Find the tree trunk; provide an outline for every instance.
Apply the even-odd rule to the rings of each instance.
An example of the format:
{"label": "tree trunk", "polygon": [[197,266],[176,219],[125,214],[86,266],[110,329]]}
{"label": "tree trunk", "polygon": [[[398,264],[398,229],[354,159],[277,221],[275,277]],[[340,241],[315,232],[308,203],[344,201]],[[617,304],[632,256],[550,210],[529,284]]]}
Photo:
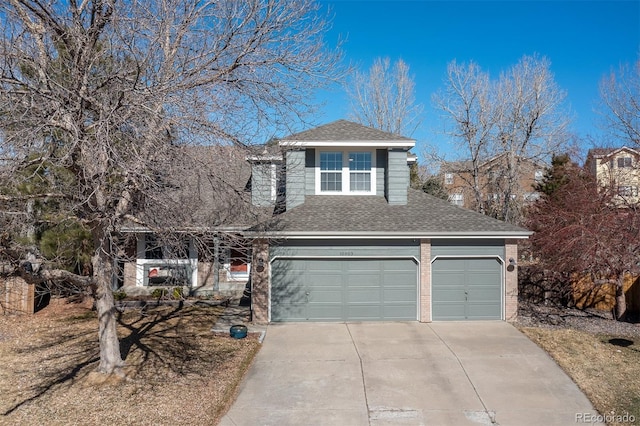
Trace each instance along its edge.
{"label": "tree trunk", "polygon": [[616,281],[616,290],[615,301],[616,319],[623,322],[626,318],[627,309],[625,292],[624,291],[624,275],[621,275]]}
{"label": "tree trunk", "polygon": [[112,271],[112,266],[110,257],[104,252],[102,248],[98,248],[96,253],[92,259],[93,271],[95,282],[95,292],[94,294],[99,323],[100,362],[98,368],[99,372],[107,374],[115,373],[120,374],[120,370],[124,363],[121,356],[119,341],[117,334],[116,313],[113,295],[111,287]]}

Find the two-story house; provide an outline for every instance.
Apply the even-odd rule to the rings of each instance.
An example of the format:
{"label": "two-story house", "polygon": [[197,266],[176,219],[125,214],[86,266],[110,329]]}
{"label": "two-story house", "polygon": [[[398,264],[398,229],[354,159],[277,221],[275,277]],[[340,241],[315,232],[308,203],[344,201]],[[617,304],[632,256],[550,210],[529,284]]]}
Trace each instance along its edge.
{"label": "two-story house", "polygon": [[639,189],[640,187],[640,151],[624,146],[620,148],[594,148],[589,150],[585,164],[585,168],[596,178],[599,185],[604,188],[609,188],[614,195],[614,202],[621,207],[639,203],[640,199]]}
{"label": "two-story house", "polygon": [[[515,318],[517,306],[516,240],[531,234],[526,230],[456,206],[409,187],[409,163],[415,159],[408,151],[415,146],[415,140],[342,120],[285,137],[278,142],[283,151],[285,182],[285,211],[247,232],[254,238],[252,285],[253,318],[258,321],[331,321],[509,319]],[[275,205],[273,185],[276,180],[263,159],[254,165],[254,175],[258,174],[263,185],[252,185],[252,190],[262,189],[261,204],[268,199]]]}
{"label": "two-story house", "polygon": [[[252,317],[255,322],[300,321],[431,321],[435,320],[514,319],[517,311],[517,240],[531,234],[525,229],[452,205],[448,202],[409,188],[409,166],[416,158],[408,151],[415,146],[415,140],[342,120],[281,138],[278,144],[245,157],[250,172],[245,183],[252,206],[262,212],[270,212],[268,220],[259,220],[259,214],[252,225],[238,224],[237,233],[246,243],[248,258],[236,265],[250,276]],[[193,278],[187,284],[193,288],[209,285],[207,272],[212,263],[201,258],[195,249],[190,251]],[[142,271],[136,285],[147,285]],[[138,253],[143,254],[143,243],[139,243]],[[234,272],[230,263],[229,274]]]}
{"label": "two-story house", "polygon": [[545,166],[529,159],[523,158],[517,158],[517,178],[509,188],[507,175],[509,171],[507,163],[508,157],[506,153],[502,153],[486,160],[478,165],[477,176],[477,183],[474,180],[473,168],[470,161],[444,162],[441,166],[441,173],[443,186],[449,195],[449,199],[452,204],[479,211],[474,187],[477,185],[480,193],[481,202],[485,211],[490,211],[493,206],[503,204],[506,196],[522,205],[539,199],[539,194],[535,189],[535,185],[543,179]]}

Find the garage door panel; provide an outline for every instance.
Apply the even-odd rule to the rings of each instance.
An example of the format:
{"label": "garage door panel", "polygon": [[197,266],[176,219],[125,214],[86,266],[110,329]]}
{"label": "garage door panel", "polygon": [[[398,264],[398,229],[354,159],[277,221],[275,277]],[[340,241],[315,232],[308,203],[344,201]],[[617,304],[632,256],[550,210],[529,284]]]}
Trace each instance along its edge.
{"label": "garage door panel", "polygon": [[496,271],[490,272],[484,271],[478,272],[480,271],[468,271],[468,275],[470,278],[469,286],[495,286],[496,280]]}
{"label": "garage door panel", "polygon": [[343,305],[340,303],[327,303],[325,304],[309,304],[307,308],[307,317],[300,320],[302,321],[338,321],[342,320],[343,314]]}
{"label": "garage door panel", "polygon": [[395,305],[390,303],[384,305],[382,314],[386,320],[391,321],[407,321],[416,320],[416,316],[407,315],[407,304]]}
{"label": "garage door panel", "polygon": [[308,292],[309,294],[305,296],[309,303],[340,303],[342,296],[342,289],[340,288],[330,289],[314,289]]}
{"label": "garage door panel", "polygon": [[304,293],[304,284],[302,280],[298,280],[294,282],[288,281],[283,281],[281,285],[277,287],[273,287],[271,292],[272,302],[275,303],[289,303],[298,301],[302,300]]}
{"label": "garage door panel", "polygon": [[432,295],[433,299],[438,301],[445,302],[457,302],[465,300],[465,287],[461,285],[449,285],[445,287],[437,287],[433,289]]}
{"label": "garage door panel", "polygon": [[300,264],[308,272],[316,272],[325,273],[328,271],[341,271],[342,265],[339,260],[335,259],[317,259],[311,262],[307,262],[300,260],[296,259],[291,261]]}
{"label": "garage door panel", "polygon": [[345,266],[346,270],[356,272],[360,271],[365,272],[376,271],[380,271],[383,263],[379,260],[367,259],[349,259],[347,260],[338,260],[341,264]]}
{"label": "garage door panel", "polygon": [[371,272],[364,272],[360,274],[353,273],[353,271],[349,271],[346,277],[349,287],[364,287],[368,288],[375,287],[379,287],[381,284],[381,278],[379,273],[372,274]]}
{"label": "garage door panel", "polygon": [[500,318],[496,318],[496,311],[500,309],[501,305],[498,303],[474,303],[468,305],[467,310],[468,315],[476,319],[485,320],[494,320]]}
{"label": "garage door panel", "polygon": [[317,272],[312,273],[308,272],[303,277],[304,281],[308,286],[315,287],[331,287],[342,288],[342,274],[333,272],[328,272],[324,274]]}
{"label": "garage door panel", "polygon": [[381,292],[379,287],[358,287],[360,288],[349,287],[347,291],[347,302],[350,304],[366,303],[370,303],[374,302],[378,304],[382,302]]}
{"label": "garage door panel", "polygon": [[461,259],[456,259],[442,258],[436,260],[438,268],[439,271],[443,272],[452,271],[454,272],[459,271],[460,267],[460,263]]}
{"label": "garage door panel", "polygon": [[[277,259],[272,262],[272,321],[325,321],[412,320],[417,320],[417,265],[414,261],[405,259]],[[297,301],[288,305],[287,297]],[[290,272],[281,270],[290,267]],[[302,304],[297,302],[303,298]]]}
{"label": "garage door panel", "polygon": [[465,283],[465,276],[460,274],[460,271],[450,270],[442,271],[444,270],[438,269],[436,272],[435,268],[432,273],[433,282],[438,284],[438,286],[442,285],[453,286],[451,287],[457,286],[464,287]]}
{"label": "garage door panel", "polygon": [[416,277],[416,273],[415,270],[408,269],[403,271],[383,271],[382,275],[385,286],[400,286],[405,285],[409,282],[415,281]]}
{"label": "garage door panel", "polygon": [[306,303],[290,303],[284,304],[282,303],[272,304],[272,321],[302,321],[306,320]]}
{"label": "garage door panel", "polygon": [[466,319],[466,307],[464,302],[456,301],[450,301],[448,302],[443,302],[433,306],[433,315],[434,319],[441,320],[462,320]]}
{"label": "garage door panel", "polygon": [[411,270],[415,268],[415,262],[410,259],[386,259],[381,261],[382,272],[383,271],[394,273],[404,273]]}
{"label": "garage door panel", "polygon": [[379,320],[382,315],[379,303],[373,304],[359,303],[357,304],[352,304],[347,306],[347,318],[352,321],[368,321]]}
{"label": "garage door panel", "polygon": [[397,288],[391,289],[385,288],[383,291],[383,297],[386,302],[391,303],[395,302],[414,303],[415,299],[416,288]]}
{"label": "garage door panel", "polygon": [[474,319],[478,320],[495,319],[502,319],[502,267],[500,262],[495,258],[438,258],[432,264],[432,316],[434,320],[463,320]]}
{"label": "garage door panel", "polygon": [[500,262],[494,258],[492,259],[476,258],[465,259],[467,266],[467,270],[474,272],[478,272],[482,271],[493,272],[495,268],[500,266]]}
{"label": "garage door panel", "polygon": [[501,293],[500,288],[496,286],[482,286],[470,285],[468,292],[468,300],[481,302],[490,301],[492,302],[499,301]]}

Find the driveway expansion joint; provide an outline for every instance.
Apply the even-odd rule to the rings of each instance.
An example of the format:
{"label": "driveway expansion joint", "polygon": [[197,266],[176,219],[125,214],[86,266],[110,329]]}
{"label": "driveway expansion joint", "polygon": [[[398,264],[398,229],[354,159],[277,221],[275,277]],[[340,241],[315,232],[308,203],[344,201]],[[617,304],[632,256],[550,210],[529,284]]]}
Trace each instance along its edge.
{"label": "driveway expansion joint", "polygon": [[[457,354],[449,345],[438,333],[433,327],[430,327],[435,335],[441,342],[451,353],[458,363],[475,394],[482,406],[484,410],[483,416],[474,415],[474,418],[482,418],[484,422],[485,415],[490,421],[490,423],[483,423],[490,425],[498,425],[495,419],[495,411],[489,410],[485,403],[483,399],[480,395],[475,385],[471,379],[462,361]],[[472,412],[475,413],[483,413],[481,412]]]}
{"label": "driveway expansion joint", "polygon": [[369,406],[369,402],[367,393],[367,389],[365,381],[365,376],[363,362],[362,358],[354,339],[350,329],[348,323],[344,323],[350,338],[353,346],[355,350],[359,360],[363,391],[366,408],[368,415],[368,422],[371,426],[371,414],[370,416],[371,411]]}

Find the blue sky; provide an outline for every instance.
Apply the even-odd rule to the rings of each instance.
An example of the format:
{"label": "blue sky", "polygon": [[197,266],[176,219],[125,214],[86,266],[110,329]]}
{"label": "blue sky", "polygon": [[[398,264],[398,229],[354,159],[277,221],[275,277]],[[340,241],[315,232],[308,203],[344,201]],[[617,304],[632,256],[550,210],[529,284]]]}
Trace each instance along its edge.
{"label": "blue sky", "polygon": [[[517,62],[524,55],[538,54],[550,59],[557,84],[567,92],[567,100],[575,116],[571,131],[582,138],[588,135],[598,138],[598,115],[593,111],[598,98],[598,84],[602,76],[620,64],[635,62],[640,52],[640,1],[451,1],[321,0],[322,7],[328,7],[333,15],[333,27],[328,37],[330,43],[342,37],[345,59],[366,71],[377,57],[388,57],[393,61],[401,58],[409,65],[415,81],[417,102],[424,104],[425,114],[423,124],[413,136],[419,142],[415,150],[418,154],[427,142],[433,144],[448,157],[455,156],[452,147],[438,131],[442,127],[439,112],[432,108],[431,97],[443,84],[447,64],[454,59],[460,62],[474,61],[494,77]],[[347,117],[349,109],[348,101],[342,89],[318,96],[327,102],[315,121],[320,124]]]}

